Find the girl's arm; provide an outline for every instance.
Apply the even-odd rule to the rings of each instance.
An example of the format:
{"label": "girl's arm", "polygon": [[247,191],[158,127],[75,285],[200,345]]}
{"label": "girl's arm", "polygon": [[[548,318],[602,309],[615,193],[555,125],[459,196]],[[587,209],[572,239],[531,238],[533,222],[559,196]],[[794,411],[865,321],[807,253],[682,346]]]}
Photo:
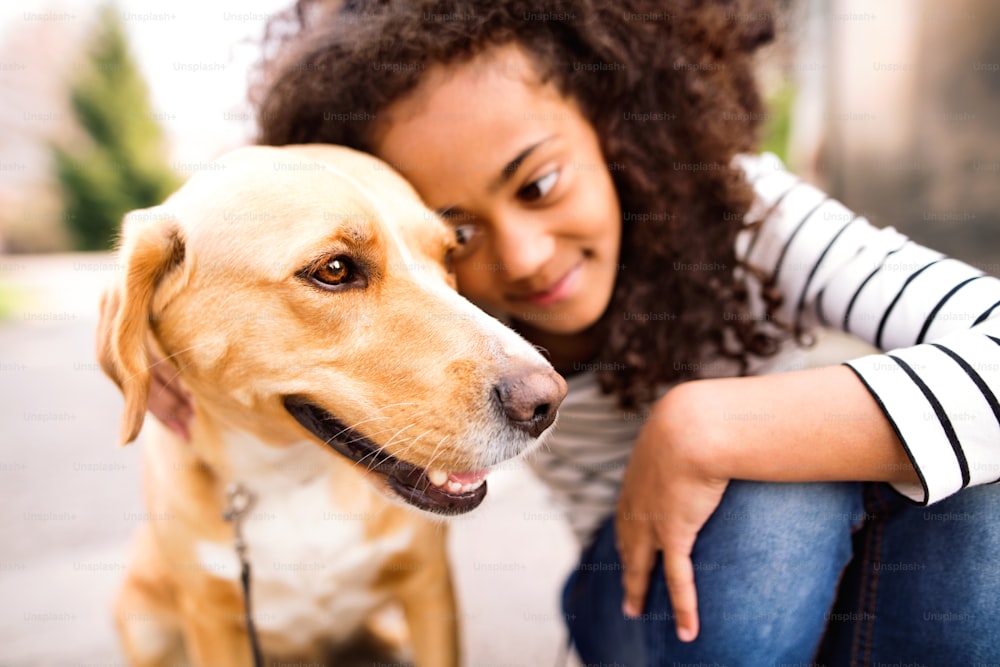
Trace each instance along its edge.
{"label": "girl's arm", "polygon": [[849,332],[889,354],[873,355],[848,362],[903,445],[919,474],[919,483],[894,483],[897,490],[919,503],[935,502],[967,486],[993,482],[1000,478],[1000,293],[1000,280],[964,263],[922,247],[892,229],[878,229],[821,192],[784,171],[776,157],[746,158],[743,163],[758,195],[756,215],[766,219],[755,237],[747,237],[741,250],[747,261],[773,277],[784,298],[779,318],[807,326],[823,324]]}
{"label": "girl's arm", "polygon": [[765,156],[743,162],[760,200],[754,214],[766,220],[757,233],[741,239],[740,255],[774,279],[785,298],[778,317],[807,326],[819,323],[841,328],[891,353],[864,357],[843,366],[769,376],[696,381],[677,387],[656,404],[638,440],[624,480],[617,523],[626,592],[624,611],[634,615],[641,607],[656,549],[662,550],[679,637],[693,640],[698,626],[696,594],[690,554],[698,531],[718,505],[729,479],[772,481],[886,481],[917,503],[935,502],[969,485],[995,482],[1000,476],[1000,321],[1000,281],[972,267],[916,245],[892,229],[876,230],[864,219],[784,171],[778,159]]}
{"label": "girl's arm", "polygon": [[863,480],[915,485],[919,480],[906,452],[872,396],[847,366],[836,366],[767,376],[705,380],[682,384],[668,393],[654,407],[636,443],[623,483],[616,523],[620,554],[624,564],[625,614],[635,616],[641,612],[656,551],[661,550],[679,638],[690,642],[698,633],[697,600],[691,554],[697,533],[715,510],[730,478],[777,482]]}

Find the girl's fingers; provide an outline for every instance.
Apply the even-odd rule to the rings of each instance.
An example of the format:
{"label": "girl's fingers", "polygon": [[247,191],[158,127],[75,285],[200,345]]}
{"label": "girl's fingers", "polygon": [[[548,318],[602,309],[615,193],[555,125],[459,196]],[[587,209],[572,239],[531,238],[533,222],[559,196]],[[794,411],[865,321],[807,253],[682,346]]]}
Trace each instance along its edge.
{"label": "girl's fingers", "polygon": [[624,593],[622,608],[623,614],[633,618],[639,616],[643,609],[651,571],[655,563],[656,551],[649,523],[639,519],[628,509],[630,496],[626,492],[620,500],[615,525],[619,557],[623,565],[622,582]]}
{"label": "girl's fingers", "polygon": [[664,572],[672,608],[675,616],[675,624],[678,638],[684,642],[691,642],[697,637],[699,630],[699,624],[697,595],[694,578],[694,569],[689,553],[670,553],[664,552]]}
{"label": "girl's fingers", "polygon": [[622,577],[624,596],[622,610],[625,615],[633,618],[640,615],[644,606],[650,574],[653,567],[656,551],[651,547],[633,548],[628,551],[622,551],[621,556],[624,569]]}

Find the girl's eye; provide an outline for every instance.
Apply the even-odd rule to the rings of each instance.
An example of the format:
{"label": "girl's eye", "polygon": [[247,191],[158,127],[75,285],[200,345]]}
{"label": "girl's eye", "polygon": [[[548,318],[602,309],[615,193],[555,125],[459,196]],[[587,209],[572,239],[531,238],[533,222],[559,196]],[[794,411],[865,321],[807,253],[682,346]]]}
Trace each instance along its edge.
{"label": "girl's eye", "polygon": [[474,226],[470,224],[465,224],[454,227],[456,241],[459,246],[466,246],[471,242],[475,232]]}
{"label": "girl's eye", "polygon": [[539,200],[545,197],[553,188],[558,178],[558,171],[553,171],[523,187],[517,192],[517,197],[523,201],[531,202]]}
{"label": "girl's eye", "polygon": [[453,227],[455,236],[456,245],[452,253],[452,261],[457,262],[472,254],[478,244],[478,239],[480,235],[476,225],[467,223],[465,224],[459,224]]}
{"label": "girl's eye", "polygon": [[479,223],[474,216],[454,207],[437,212],[454,232],[455,245],[451,252],[450,257],[451,262],[458,262],[472,254],[479,244],[479,240],[482,235]]}

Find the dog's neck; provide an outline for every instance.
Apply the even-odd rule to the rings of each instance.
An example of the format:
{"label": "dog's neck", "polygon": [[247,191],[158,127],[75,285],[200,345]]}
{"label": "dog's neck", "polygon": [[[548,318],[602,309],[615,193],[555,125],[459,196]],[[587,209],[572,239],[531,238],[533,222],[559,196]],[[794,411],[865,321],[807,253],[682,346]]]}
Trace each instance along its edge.
{"label": "dog's neck", "polygon": [[[222,407],[218,400],[194,394],[195,415],[191,423],[189,441],[185,443],[177,437],[172,438],[187,454],[181,454],[191,459],[191,465],[198,465],[213,477],[215,486],[223,488],[230,483],[241,483],[257,493],[293,488],[309,482],[319,476],[335,474],[346,464],[335,452],[325,450],[321,444],[307,437],[297,438],[285,431],[276,431],[273,427],[275,418],[237,409],[230,406]],[[262,423],[272,428],[262,428]]]}

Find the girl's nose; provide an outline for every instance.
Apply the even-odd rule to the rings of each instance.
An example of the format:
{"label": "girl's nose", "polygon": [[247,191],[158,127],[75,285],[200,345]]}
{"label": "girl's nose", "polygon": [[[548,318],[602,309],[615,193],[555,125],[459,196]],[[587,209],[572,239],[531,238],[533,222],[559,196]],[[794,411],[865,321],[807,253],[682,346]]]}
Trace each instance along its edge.
{"label": "girl's nose", "polygon": [[508,214],[494,223],[492,244],[501,273],[507,282],[515,282],[532,278],[551,260],[555,250],[555,239],[548,226],[536,216]]}

